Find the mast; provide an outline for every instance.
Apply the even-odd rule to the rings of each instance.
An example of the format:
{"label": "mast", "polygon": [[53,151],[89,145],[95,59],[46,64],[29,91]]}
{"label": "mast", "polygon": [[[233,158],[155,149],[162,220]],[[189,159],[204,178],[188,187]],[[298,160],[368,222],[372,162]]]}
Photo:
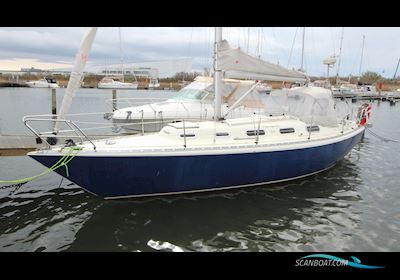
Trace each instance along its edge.
{"label": "mast", "polygon": [[214,120],[216,121],[220,119],[221,119],[221,102],[222,82],[222,72],[219,68],[218,61],[218,53],[220,44],[222,40],[222,27],[216,27],[215,30],[214,54],[214,85],[215,97]]}
{"label": "mast", "polygon": [[123,61],[122,46],[121,33],[121,29],[122,28],[118,27],[119,33],[120,49],[120,59],[122,74],[122,82],[124,82],[124,68]]}
{"label": "mast", "polygon": [[361,79],[361,75],[362,65],[363,55],[365,40],[365,35],[363,35],[363,40],[362,47],[361,58],[359,72],[359,76]]}
{"label": "mast", "polygon": [[[249,53],[249,47],[250,33],[250,27],[248,27],[248,31],[247,42],[247,53]],[[221,39],[222,41],[222,38]]]}
{"label": "mast", "polygon": [[303,27],[302,45],[302,49],[301,64],[300,71],[304,72],[303,67],[304,56],[304,52],[305,36],[305,27]]}
{"label": "mast", "polygon": [[393,79],[396,79],[396,75],[399,67],[400,62],[400,58],[399,58],[396,69],[394,74]]}
{"label": "mast", "polygon": [[256,50],[256,55],[259,59],[260,57],[260,30],[258,30],[258,36]]}
{"label": "mast", "polygon": [[339,78],[339,74],[341,62],[342,52],[343,35],[344,31],[344,27],[342,27],[341,36],[340,44],[339,57],[337,72],[336,77],[336,84],[338,84]]}

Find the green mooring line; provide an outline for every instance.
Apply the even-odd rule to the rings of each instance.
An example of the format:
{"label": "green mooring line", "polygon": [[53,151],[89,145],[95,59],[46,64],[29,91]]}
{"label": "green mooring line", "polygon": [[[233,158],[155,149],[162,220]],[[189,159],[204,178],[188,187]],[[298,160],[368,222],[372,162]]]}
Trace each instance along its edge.
{"label": "green mooring line", "polygon": [[55,164],[47,169],[41,173],[37,175],[25,178],[14,180],[0,180],[0,184],[20,184],[28,182],[33,180],[59,168],[63,166],[65,167],[66,171],[67,177],[69,177],[69,173],[67,164],[83,149],[80,147],[67,147],[62,150],[63,151],[64,149],[68,149],[67,153],[62,156]]}

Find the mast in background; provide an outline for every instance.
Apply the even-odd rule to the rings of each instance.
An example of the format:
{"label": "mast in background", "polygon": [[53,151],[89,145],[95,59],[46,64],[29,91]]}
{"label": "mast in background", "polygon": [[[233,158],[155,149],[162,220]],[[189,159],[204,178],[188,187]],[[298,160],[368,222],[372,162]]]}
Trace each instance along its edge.
{"label": "mast in background", "polygon": [[359,71],[359,78],[361,78],[361,74],[363,73],[361,73],[362,67],[363,55],[364,49],[365,39],[365,35],[363,35],[362,51],[361,54],[360,66]]}
{"label": "mast in background", "polygon": [[249,49],[250,39],[250,27],[248,27],[247,43],[247,53],[249,53]]}
{"label": "mast in background", "polygon": [[221,119],[221,103],[222,93],[221,95],[222,89],[222,70],[219,69],[218,58],[218,53],[220,44],[222,40],[222,27],[216,27],[215,30],[214,54],[214,84],[215,98],[214,119],[216,121],[220,119]]}
{"label": "mast in background", "polygon": [[336,77],[336,84],[338,84],[339,78],[340,65],[341,65],[342,49],[343,37],[344,31],[344,27],[342,27],[341,36],[340,44],[339,57],[337,72]]}
{"label": "mast in background", "polygon": [[399,58],[396,69],[394,74],[393,79],[396,79],[396,75],[399,67],[400,62],[400,58]]}
{"label": "mast in background", "polygon": [[118,26],[119,33],[120,49],[120,59],[122,74],[122,82],[124,82],[124,68],[123,61],[122,46],[121,32],[121,28],[119,27]]}
{"label": "mast in background", "polygon": [[301,60],[301,64],[300,71],[304,72],[303,66],[304,56],[304,52],[305,36],[305,27],[303,27],[302,45],[302,51]]}

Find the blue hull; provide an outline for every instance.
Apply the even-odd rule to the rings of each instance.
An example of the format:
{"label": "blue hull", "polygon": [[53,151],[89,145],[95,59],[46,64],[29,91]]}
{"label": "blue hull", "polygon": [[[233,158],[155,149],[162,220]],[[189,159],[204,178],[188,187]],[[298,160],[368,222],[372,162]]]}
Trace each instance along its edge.
{"label": "blue hull", "polygon": [[[56,172],[90,192],[100,196],[109,198],[113,197],[136,196],[212,190],[249,185],[253,185],[293,179],[319,172],[332,166],[339,161],[361,140],[363,133],[359,133],[351,138],[337,143],[310,148],[284,151],[240,154],[184,156],[144,157],[75,157],[68,165],[69,177],[66,177],[65,168],[59,168]],[[50,156],[32,155],[31,157],[49,168],[61,158],[56,156]]]}

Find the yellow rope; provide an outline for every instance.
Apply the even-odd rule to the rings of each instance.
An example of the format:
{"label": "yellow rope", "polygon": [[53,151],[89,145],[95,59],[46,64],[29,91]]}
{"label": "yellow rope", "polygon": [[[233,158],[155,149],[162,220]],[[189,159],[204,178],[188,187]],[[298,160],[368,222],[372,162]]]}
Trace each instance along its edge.
{"label": "yellow rope", "polygon": [[44,175],[61,167],[61,166],[65,166],[67,175],[68,178],[69,174],[68,168],[67,164],[79,153],[79,151],[83,149],[80,147],[68,147],[61,150],[68,149],[67,153],[62,156],[55,164],[47,169],[41,173],[37,175],[25,178],[14,180],[0,180],[0,184],[19,184],[28,182],[33,180]]}

